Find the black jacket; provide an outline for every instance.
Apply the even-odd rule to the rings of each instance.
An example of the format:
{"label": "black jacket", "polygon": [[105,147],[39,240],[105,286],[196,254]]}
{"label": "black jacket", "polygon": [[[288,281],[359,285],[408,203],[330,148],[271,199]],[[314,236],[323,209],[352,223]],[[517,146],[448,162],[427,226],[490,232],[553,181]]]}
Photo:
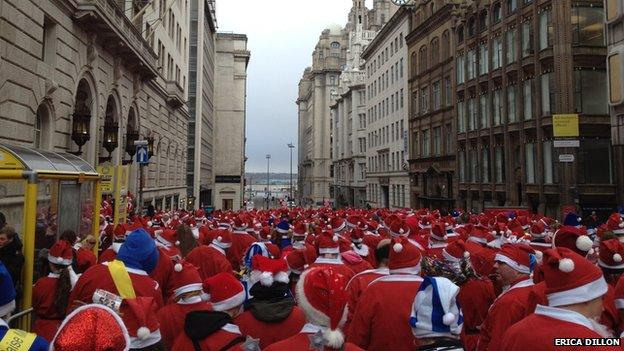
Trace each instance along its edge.
{"label": "black jacket", "polygon": [[21,274],[24,263],[24,257],[22,253],[22,243],[17,235],[14,240],[10,242],[6,245],[0,249],[0,259],[3,263],[11,275],[15,288],[18,293],[18,297],[21,290]]}

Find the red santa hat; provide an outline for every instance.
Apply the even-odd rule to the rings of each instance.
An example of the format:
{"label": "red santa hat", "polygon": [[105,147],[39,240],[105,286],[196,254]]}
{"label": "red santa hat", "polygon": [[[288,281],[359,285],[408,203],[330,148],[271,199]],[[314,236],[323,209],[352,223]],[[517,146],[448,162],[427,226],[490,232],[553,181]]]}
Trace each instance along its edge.
{"label": "red santa hat", "polygon": [[494,238],[490,231],[482,227],[474,227],[470,233],[470,234],[467,240],[479,243],[485,245],[489,242],[493,240],[494,240]]}
{"label": "red santa hat", "polygon": [[124,299],[123,303],[128,307],[124,311],[124,320],[130,336],[131,344],[131,348],[143,348],[155,344],[161,340],[158,320],[156,314],[156,305],[153,297],[141,296],[131,299]]}
{"label": "red santa hat", "polygon": [[347,318],[347,305],[348,295],[345,289],[347,282],[345,276],[336,272],[330,267],[316,267],[302,273],[296,287],[296,293],[299,305],[304,312],[309,323],[322,327],[323,340],[325,346],[336,349],[340,349],[346,340],[341,329]]}
{"label": "red santa hat", "polygon": [[402,237],[392,238],[390,253],[389,251],[389,261],[388,266],[391,274],[399,274],[403,273],[412,274],[419,274],[421,267],[421,259],[422,257],[421,250],[408,239]]}
{"label": "red santa hat", "polygon": [[601,271],[597,266],[568,248],[559,247],[551,249],[545,251],[541,268],[546,286],[546,293],[550,306],[554,307],[575,304],[590,301],[604,295],[608,291],[608,286]]}
{"label": "red santa hat", "polygon": [[194,216],[196,220],[200,221],[204,219],[205,219],[205,214],[204,210],[200,209],[196,209],[194,213]]}
{"label": "red santa hat", "polygon": [[286,255],[285,260],[287,264],[290,271],[295,274],[300,274],[307,268],[309,264],[315,260],[308,254],[308,250],[293,250]]}
{"label": "red santa hat", "polygon": [[624,269],[624,264],[623,260],[624,254],[624,243],[620,242],[618,238],[613,238],[613,239],[602,241],[601,240],[599,254],[598,265],[605,268],[617,270],[621,270]]}
{"label": "red santa hat", "polygon": [[243,304],[245,300],[246,294],[244,287],[231,273],[226,272],[222,272],[203,281],[203,288],[206,293],[210,295],[210,301],[214,310],[217,311],[226,311],[239,306]]}
{"label": "red santa hat", "polygon": [[446,241],[447,239],[445,224],[446,223],[440,222],[436,222],[432,224],[430,236],[434,239],[440,241]]}
{"label": "red santa hat", "polygon": [[166,246],[179,246],[180,242],[177,240],[178,236],[178,234],[176,230],[172,229],[163,229],[165,230],[161,230],[155,231],[155,237],[157,241]]}
{"label": "red santa hat", "polygon": [[305,224],[303,221],[299,221],[294,225],[293,232],[293,236],[307,236],[308,234]]}
{"label": "red santa hat", "polygon": [[346,221],[342,218],[338,217],[334,217],[330,220],[330,224],[334,233],[339,233],[346,228]]}
{"label": "red santa hat", "polygon": [[392,237],[397,237],[401,236],[405,237],[409,236],[410,232],[410,229],[403,219],[398,218],[395,220],[391,221],[390,226],[389,224],[388,228]]}
{"label": "red santa hat", "polygon": [[183,294],[194,291],[202,291],[202,281],[198,269],[194,265],[184,262],[179,262],[174,265],[174,271],[171,276],[171,287],[173,290],[173,295],[174,299]]}
{"label": "red santa hat", "polygon": [[240,214],[234,218],[234,228],[237,230],[241,231],[246,230],[249,225],[249,217],[243,214]]}
{"label": "red santa hat", "polygon": [[76,351],[83,350],[106,351],[127,351],[130,347],[130,337],[124,323],[120,317],[111,309],[102,305],[94,304],[80,306],[67,315],[61,324],[50,346],[50,351]]}
{"label": "red santa hat", "polygon": [[608,219],[606,224],[607,226],[607,230],[611,231],[612,232],[616,235],[620,236],[624,235],[624,221],[620,215],[619,213],[613,213]]}
{"label": "red santa hat", "polygon": [[250,277],[250,286],[258,282],[259,282],[264,286],[270,287],[274,282],[287,283],[289,282],[288,265],[284,259],[274,259],[259,255],[254,255],[252,258],[252,269]]}
{"label": "red santa hat", "polygon": [[329,229],[324,231],[319,235],[317,236],[316,241],[316,245],[320,254],[336,254],[340,253],[340,238],[337,234],[333,234]]}
{"label": "red santa hat", "polygon": [[115,226],[113,231],[114,239],[115,240],[125,240],[126,235],[130,233],[132,231],[127,231],[126,228],[126,224],[122,223],[120,223]]}
{"label": "red santa hat", "polygon": [[503,236],[507,237],[511,236],[513,232],[509,230],[506,224],[506,222],[496,222],[492,227],[492,235],[497,236]]}
{"label": "red santa hat", "polygon": [[230,231],[228,230],[218,229],[220,230],[211,231],[212,236],[213,234],[213,240],[212,238],[211,244],[216,246],[222,249],[226,249],[231,247],[232,243],[232,235]]}
{"label": "red santa hat", "polygon": [[352,242],[358,244],[363,242],[364,234],[363,230],[359,228],[355,228],[351,231],[350,236],[351,243]]}
{"label": "red santa hat", "polygon": [[537,221],[539,222],[535,222],[530,225],[530,233],[532,237],[537,238],[542,238],[547,237],[548,233],[545,229],[545,225],[541,222]]}
{"label": "red santa hat", "polygon": [[471,257],[469,253],[467,247],[466,249],[466,244],[463,240],[459,239],[448,244],[442,251],[443,256],[447,261],[452,262],[459,262],[463,259]]}
{"label": "red santa hat", "polygon": [[495,256],[495,261],[504,263],[520,273],[526,274],[530,274],[535,263],[535,257],[532,261],[531,255],[535,255],[533,249],[526,245],[518,244],[519,245],[511,244],[504,244],[499,252]]}
{"label": "red santa hat", "polygon": [[571,226],[562,226],[555,234],[552,241],[553,243],[553,247],[565,247],[572,250],[581,256],[585,256],[589,253],[592,253],[593,242],[586,234],[586,230],[584,229]]}
{"label": "red santa hat", "polygon": [[73,260],[73,254],[72,247],[67,241],[61,240],[57,240],[50,249],[48,253],[48,261],[53,264],[67,266],[71,265]]}

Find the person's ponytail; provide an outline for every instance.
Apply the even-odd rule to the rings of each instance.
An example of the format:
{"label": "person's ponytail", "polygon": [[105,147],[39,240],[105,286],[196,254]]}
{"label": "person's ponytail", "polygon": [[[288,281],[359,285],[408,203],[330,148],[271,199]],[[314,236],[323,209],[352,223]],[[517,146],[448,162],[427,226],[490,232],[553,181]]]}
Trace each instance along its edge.
{"label": "person's ponytail", "polygon": [[59,315],[64,316],[67,308],[69,297],[72,287],[69,269],[72,266],[57,266],[60,268],[59,273],[58,283],[54,302],[54,306],[56,311]]}

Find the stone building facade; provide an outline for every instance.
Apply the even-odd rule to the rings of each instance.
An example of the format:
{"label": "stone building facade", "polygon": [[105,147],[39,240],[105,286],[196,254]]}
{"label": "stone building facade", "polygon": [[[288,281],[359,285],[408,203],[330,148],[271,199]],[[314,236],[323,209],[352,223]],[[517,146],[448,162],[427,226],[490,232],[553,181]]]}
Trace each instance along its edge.
{"label": "stone building facade", "polygon": [[[608,48],[607,61],[607,69],[609,76],[609,100],[611,107],[612,138],[614,153],[614,167],[616,183],[621,190],[624,185],[624,81],[623,77],[624,73],[624,0],[604,0],[605,7],[606,35]],[[624,204],[624,193],[618,191],[616,200],[618,204]]]}
{"label": "stone building facade", "polygon": [[412,202],[415,207],[436,209],[453,208],[455,204],[456,189],[454,180],[456,163],[456,147],[454,86],[455,82],[454,63],[454,42],[452,38],[454,20],[451,15],[452,5],[442,2],[433,7],[423,4],[415,8],[411,15],[411,31],[406,38],[409,55],[409,81],[410,111],[409,116],[410,154],[409,158]]}
{"label": "stone building facade", "polygon": [[216,20],[214,0],[191,0],[190,19],[189,68],[188,105],[189,110],[187,172],[186,176],[187,194],[191,200],[188,204],[195,208],[213,205],[214,179],[215,123],[215,62]]}
{"label": "stone building facade", "polygon": [[407,163],[408,153],[408,106],[409,102],[408,77],[408,49],[404,39],[409,32],[409,10],[400,7],[383,27],[363,53],[366,91],[366,159],[367,169],[366,173],[367,201],[372,207],[397,208],[411,207],[410,194],[410,186]]}
{"label": "stone building facade", "polygon": [[[161,208],[175,208],[186,198],[186,153],[188,112],[185,105],[188,44],[188,1],[168,2],[155,0],[145,8],[135,6],[137,2],[106,0],[39,1],[31,0],[3,0],[0,5],[0,141],[60,152],[79,151],[71,136],[75,115],[88,120],[88,139],[81,148],[81,157],[93,164],[120,164],[134,153],[133,139],[154,138],[154,153],[147,171],[143,199]],[[131,166],[130,191],[136,192],[138,185],[138,168],[135,163]],[[104,150],[104,127],[117,137],[117,145],[111,142],[106,143],[112,153]]]}
{"label": "stone building facade", "polygon": [[214,183],[214,208],[223,210],[232,209],[237,210],[242,207],[244,192],[245,150],[246,136],[245,132],[246,118],[246,103],[247,69],[250,57],[250,52],[247,48],[247,36],[243,34],[217,33],[216,37],[215,82],[215,103],[216,119],[214,131],[214,162],[213,167],[215,176]]}
{"label": "stone building facade", "polygon": [[333,176],[332,155],[331,147],[332,143],[331,134],[330,111],[329,107],[337,96],[339,79],[343,67],[346,61],[346,50],[348,38],[345,31],[339,26],[333,26],[323,31],[312,55],[312,66],[305,69],[299,84],[299,90],[297,102],[298,108],[298,197],[299,204],[304,206],[315,205],[322,205],[331,199],[330,190]]}
{"label": "stone building facade", "polygon": [[[602,1],[502,1],[474,2],[462,9],[453,39],[456,43],[455,70],[456,74],[457,156],[457,206],[478,211],[487,206],[522,206],[547,215],[561,217],[561,208],[570,206],[583,213],[616,205],[616,193],[621,193],[614,179],[607,86],[606,49],[603,24],[604,14]],[[580,126],[579,147],[557,148],[553,136],[553,114],[578,114]],[[559,155],[566,155],[561,159],[574,162],[559,162]]]}

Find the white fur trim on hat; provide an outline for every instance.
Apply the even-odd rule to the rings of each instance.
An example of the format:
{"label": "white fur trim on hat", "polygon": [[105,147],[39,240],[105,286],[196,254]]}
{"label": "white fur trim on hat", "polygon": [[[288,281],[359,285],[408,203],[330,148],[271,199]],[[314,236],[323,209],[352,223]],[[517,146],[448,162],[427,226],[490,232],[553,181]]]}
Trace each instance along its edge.
{"label": "white fur trim on hat", "polygon": [[219,302],[211,301],[213,308],[213,310],[223,312],[243,304],[245,300],[246,294],[245,289],[233,296],[229,298]]}
{"label": "white fur trim on hat", "polygon": [[334,248],[319,248],[319,253],[322,254],[339,254],[340,252],[339,246]]}
{"label": "white fur trim on hat", "polygon": [[203,287],[201,283],[192,283],[194,284],[189,284],[178,288],[173,291],[173,297],[177,297],[183,294],[188,292],[201,291]]}
{"label": "white fur trim on hat", "polygon": [[573,289],[563,291],[549,294],[547,295],[548,301],[548,305],[552,307],[562,306],[585,302],[590,301],[607,293],[608,286],[604,278],[602,275],[599,279]]}
{"label": "white fur trim on hat", "polygon": [[72,259],[65,259],[61,257],[54,256],[50,254],[48,254],[48,260],[49,262],[54,264],[68,266],[72,264]]}
{"label": "white fur trim on hat", "polygon": [[495,261],[499,261],[504,263],[508,265],[515,270],[521,273],[525,274],[529,274],[531,273],[530,268],[521,264],[520,264],[511,258],[501,253],[497,253],[495,256]]}

